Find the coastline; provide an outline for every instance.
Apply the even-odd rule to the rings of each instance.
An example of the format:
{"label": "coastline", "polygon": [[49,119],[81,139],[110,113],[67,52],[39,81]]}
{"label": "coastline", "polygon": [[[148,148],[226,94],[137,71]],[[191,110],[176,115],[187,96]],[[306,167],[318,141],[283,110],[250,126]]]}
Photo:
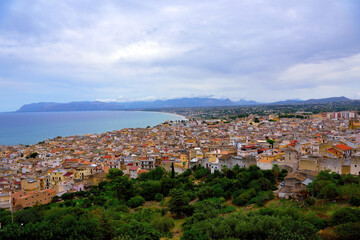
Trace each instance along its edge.
{"label": "coastline", "polygon": [[117,131],[126,128],[145,128],[149,126],[153,127],[167,121],[187,120],[186,117],[178,114],[155,111],[83,111],[61,112],[14,112],[0,113],[0,146],[36,145],[40,142],[57,137],[82,136],[90,134],[102,134],[108,132]]}
{"label": "coastline", "polygon": [[162,112],[158,112],[161,113],[165,113],[170,115],[177,116],[185,119],[181,119],[186,121],[190,120],[186,117],[182,115],[174,113]]}

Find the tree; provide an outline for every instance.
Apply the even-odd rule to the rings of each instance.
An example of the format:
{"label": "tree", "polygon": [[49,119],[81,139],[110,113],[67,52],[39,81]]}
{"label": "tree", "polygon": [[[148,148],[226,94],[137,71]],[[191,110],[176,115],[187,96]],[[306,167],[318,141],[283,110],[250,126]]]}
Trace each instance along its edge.
{"label": "tree", "polygon": [[352,207],[353,206],[359,207],[360,205],[360,198],[355,196],[352,196],[349,201],[349,203]]}
{"label": "tree", "polygon": [[36,152],[31,153],[30,155],[26,156],[26,159],[32,158],[36,158],[39,154]]}
{"label": "tree", "polygon": [[155,199],[157,202],[161,202],[162,201],[164,197],[163,194],[160,193],[156,193],[155,198]]}
{"label": "tree", "polygon": [[360,227],[360,223],[358,222],[355,223],[351,222],[349,223],[343,224],[336,227],[335,230],[336,233],[339,238],[340,239],[349,240],[360,239],[360,230],[359,232]]}
{"label": "tree", "polygon": [[272,171],[275,177],[275,180],[278,181],[278,178],[281,171],[278,165],[276,164],[274,164],[272,168]]}
{"label": "tree", "polygon": [[269,139],[267,141],[270,145],[271,143],[272,149],[275,142],[275,140]]}
{"label": "tree", "polygon": [[160,181],[149,180],[147,181],[141,182],[139,186],[140,186],[140,195],[146,199],[148,201],[154,200],[157,193],[161,192],[162,187]]}
{"label": "tree", "polygon": [[320,190],[320,196],[321,196],[327,199],[333,199],[339,196],[339,190],[335,183],[330,183],[328,184]]}
{"label": "tree", "polygon": [[127,201],[127,205],[132,208],[135,208],[141,206],[145,203],[145,199],[141,196],[136,196],[131,198]]}
{"label": "tree", "polygon": [[114,228],[111,224],[108,218],[102,214],[99,220],[99,232],[102,240],[109,240],[113,239],[114,232]]}
{"label": "tree", "polygon": [[190,204],[189,206],[190,199],[186,196],[185,192],[181,189],[172,189],[170,192],[171,200],[170,198],[169,204],[169,208],[170,212],[177,215],[178,216],[180,216],[188,214],[192,211]]}
{"label": "tree", "polygon": [[174,226],[174,220],[171,218],[167,216],[162,216],[164,217],[157,217],[153,219],[151,223],[154,228],[160,232],[164,234],[169,232]]}
{"label": "tree", "polygon": [[196,228],[192,228],[189,230],[185,231],[182,237],[181,236],[181,240],[208,240],[210,239],[207,233],[204,234],[202,231]]}
{"label": "tree", "polygon": [[305,239],[310,240],[316,240],[321,239],[316,234],[317,231],[313,225],[305,221],[295,221],[291,220],[293,221],[285,221],[283,226],[282,226],[280,230],[274,230],[270,235],[269,239],[280,240],[286,240],[290,239],[297,240],[301,240]]}
{"label": "tree", "polygon": [[141,181],[154,180],[159,180],[168,173],[166,171],[163,167],[156,167],[156,168],[146,173],[142,173],[139,177],[139,178]]}
{"label": "tree", "polygon": [[132,183],[127,176],[119,176],[106,185],[106,188],[111,191],[115,191],[116,195],[118,200],[124,199],[127,200],[129,199],[133,196],[134,192],[134,187]]}
{"label": "tree", "polygon": [[111,179],[116,179],[114,178],[122,176],[124,175],[123,171],[119,170],[121,169],[112,168],[111,170],[110,168],[108,175],[107,173],[106,178]]}
{"label": "tree", "polygon": [[351,222],[360,222],[360,209],[356,208],[348,208],[344,207],[346,208],[341,208],[334,213],[331,218],[331,224],[333,225],[337,225],[346,223]]}
{"label": "tree", "polygon": [[171,178],[175,178],[175,172],[174,168],[174,164],[172,161],[171,168]]}

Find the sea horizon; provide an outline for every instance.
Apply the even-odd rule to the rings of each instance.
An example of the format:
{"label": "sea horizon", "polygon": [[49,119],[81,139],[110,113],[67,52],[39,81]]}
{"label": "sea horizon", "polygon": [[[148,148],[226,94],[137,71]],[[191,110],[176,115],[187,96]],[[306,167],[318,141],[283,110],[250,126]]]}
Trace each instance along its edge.
{"label": "sea horizon", "polygon": [[186,117],[178,114],[150,111],[122,111],[70,111],[48,112],[0,112],[0,145],[33,145],[48,139],[52,139],[59,136],[64,137],[89,134],[99,134],[127,128],[144,128],[148,126],[152,127],[157,125],[166,121],[187,120]]}

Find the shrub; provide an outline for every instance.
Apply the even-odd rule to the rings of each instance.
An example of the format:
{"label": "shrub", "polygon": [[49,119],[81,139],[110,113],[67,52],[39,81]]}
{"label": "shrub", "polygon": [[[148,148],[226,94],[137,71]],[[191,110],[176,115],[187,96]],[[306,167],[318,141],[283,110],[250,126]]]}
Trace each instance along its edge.
{"label": "shrub", "polygon": [[141,206],[145,203],[145,199],[143,197],[139,196],[136,196],[131,198],[127,201],[127,205],[132,208],[135,208]]}
{"label": "shrub", "polygon": [[125,213],[129,213],[130,211],[129,207],[124,204],[122,204],[115,207],[116,212],[117,211],[124,212]]}
{"label": "shrub", "polygon": [[339,196],[339,190],[335,183],[332,183],[328,184],[320,190],[320,196],[324,198],[331,199],[333,199]]}
{"label": "shrub", "polygon": [[236,211],[236,207],[232,206],[228,206],[220,210],[221,213],[230,213]]}
{"label": "shrub", "polygon": [[304,200],[304,204],[307,206],[311,206],[315,204],[316,201],[314,197],[308,197],[310,198],[307,198]]}
{"label": "shrub", "polygon": [[360,209],[354,208],[342,208],[338,210],[332,215],[331,220],[332,225],[337,225],[346,223],[351,222],[360,222]]}
{"label": "shrub", "polygon": [[201,232],[201,230],[195,228],[191,228],[190,230],[185,231],[182,237],[181,236],[181,240],[208,240],[210,239],[208,235]]}
{"label": "shrub", "polygon": [[158,217],[153,219],[151,223],[153,227],[157,230],[162,233],[168,233],[174,226],[174,220],[172,218],[165,216],[161,217]]}
{"label": "shrub", "polygon": [[348,240],[356,239],[360,239],[360,233],[359,228],[360,230],[360,224],[359,222],[353,223],[354,222],[350,222],[345,224],[340,225],[335,228],[335,231],[339,239],[350,239]]}
{"label": "shrub", "polygon": [[75,194],[73,193],[65,193],[61,195],[61,198],[64,200],[70,200],[74,198],[75,196]]}
{"label": "shrub", "polygon": [[359,198],[355,196],[354,196],[350,198],[349,203],[351,206],[356,206],[356,207],[360,206],[360,198]]}
{"label": "shrub", "polygon": [[162,201],[164,197],[163,194],[159,193],[158,192],[155,196],[155,200],[158,202],[161,202]]}
{"label": "shrub", "polygon": [[194,175],[195,178],[198,179],[202,178],[206,176],[210,173],[210,170],[207,169],[202,167],[199,167],[199,168],[195,170]]}
{"label": "shrub", "polygon": [[240,206],[242,206],[248,204],[251,199],[255,196],[256,196],[256,193],[255,189],[250,189],[245,192],[241,194],[233,199],[233,204]]}

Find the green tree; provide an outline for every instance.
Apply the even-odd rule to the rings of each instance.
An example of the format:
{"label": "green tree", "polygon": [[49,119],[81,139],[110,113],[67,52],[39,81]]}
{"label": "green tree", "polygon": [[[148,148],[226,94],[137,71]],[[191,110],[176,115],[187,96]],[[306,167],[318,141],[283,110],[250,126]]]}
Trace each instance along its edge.
{"label": "green tree", "polygon": [[169,232],[174,226],[174,220],[171,218],[167,216],[162,216],[164,217],[155,217],[151,222],[152,225],[155,229],[164,234]]}
{"label": "green tree", "polygon": [[320,196],[327,199],[333,199],[339,196],[339,189],[336,185],[335,183],[330,183],[328,184],[320,190]]}
{"label": "green tree", "polygon": [[131,198],[127,201],[127,205],[132,208],[135,208],[141,206],[145,203],[145,199],[141,196],[136,196]]}
{"label": "green tree", "polygon": [[171,178],[175,178],[175,173],[174,164],[172,161],[171,168]]}
{"label": "green tree", "polygon": [[204,233],[200,230],[196,228],[192,228],[189,230],[185,231],[182,237],[181,236],[181,240],[210,240],[210,239],[207,233]]}
{"label": "green tree", "polygon": [[274,146],[275,140],[269,139],[267,141],[270,145],[271,143],[272,149]]}
{"label": "green tree", "polygon": [[109,169],[109,173],[106,176],[106,178],[111,179],[115,179],[116,177],[120,177],[124,175],[123,171],[119,170],[121,169],[111,168],[113,169]]}
{"label": "green tree", "polygon": [[169,208],[170,212],[177,215],[178,217],[184,215],[191,213],[192,208],[191,207],[189,203],[190,200],[189,199],[186,195],[184,191],[181,189],[172,189],[170,192],[171,200],[170,198],[169,204]]}
{"label": "green tree", "polygon": [[272,171],[275,177],[275,180],[278,181],[278,178],[281,171],[280,167],[276,164],[274,164],[272,168]]}
{"label": "green tree", "polygon": [[26,155],[26,159],[32,158],[36,158],[39,154],[36,152],[34,152],[32,153],[27,156]]}
{"label": "green tree", "polygon": [[155,199],[157,202],[161,202],[162,201],[164,197],[163,194],[160,193],[156,193],[155,198]]}
{"label": "green tree", "polygon": [[305,221],[295,221],[291,220],[293,221],[284,221],[284,223],[280,230],[274,230],[270,236],[269,235],[269,239],[278,240],[286,240],[290,239],[295,240],[318,240],[321,238],[320,237],[316,235],[317,231],[313,225]]}
{"label": "green tree", "polygon": [[141,196],[145,198],[145,200],[150,201],[155,199],[155,195],[158,193],[160,193],[162,189],[161,183],[162,182],[153,180],[150,180],[142,182],[139,184],[140,194]]}
{"label": "green tree", "polygon": [[114,191],[116,194],[117,199],[120,200],[122,199],[127,200],[131,198],[134,194],[134,187],[132,183],[128,177],[126,176],[118,176],[105,186],[110,191]]}
{"label": "green tree", "polygon": [[355,222],[357,223],[351,222],[337,226],[335,229],[335,231],[339,239],[347,240],[351,240],[360,239],[360,230],[359,232],[360,226],[360,222]]}

